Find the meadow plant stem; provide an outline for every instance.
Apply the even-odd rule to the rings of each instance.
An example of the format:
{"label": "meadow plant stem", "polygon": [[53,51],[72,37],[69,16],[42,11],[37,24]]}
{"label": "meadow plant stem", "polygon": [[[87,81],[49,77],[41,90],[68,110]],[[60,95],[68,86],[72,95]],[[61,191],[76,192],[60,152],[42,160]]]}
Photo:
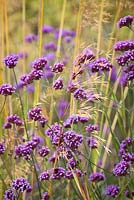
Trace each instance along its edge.
{"label": "meadow plant stem", "polygon": [[[26,123],[25,115],[24,110],[23,103],[19,89],[18,90],[18,94],[20,102],[22,114],[24,122],[24,125],[26,134],[28,141],[30,139],[28,133],[28,131]],[[34,169],[35,173],[38,186],[39,194],[41,200],[41,191],[40,184],[39,180],[38,175],[35,164],[34,156],[32,153],[31,158],[32,158],[32,162]],[[14,69],[13,67],[13,72],[16,84],[18,87],[18,84],[16,74]]]}

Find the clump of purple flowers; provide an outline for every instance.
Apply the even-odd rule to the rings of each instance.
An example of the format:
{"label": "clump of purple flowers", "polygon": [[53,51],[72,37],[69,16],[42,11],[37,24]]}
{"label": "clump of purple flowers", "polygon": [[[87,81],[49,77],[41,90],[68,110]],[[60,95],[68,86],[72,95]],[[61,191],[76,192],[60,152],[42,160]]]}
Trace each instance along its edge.
{"label": "clump of purple flowers", "polygon": [[85,129],[87,133],[90,133],[94,131],[98,131],[99,129],[98,125],[93,124],[89,124],[86,128],[87,129]]}
{"label": "clump of purple flowers", "polygon": [[65,172],[66,172],[64,168],[62,167],[58,167],[54,169],[52,169],[53,171],[52,176],[51,174],[50,179],[60,179],[64,177],[65,177]]}
{"label": "clump of purple flowers", "polygon": [[40,150],[39,148],[38,154],[42,157],[43,157],[47,156],[50,152],[50,149],[48,147],[44,146],[42,146]]}
{"label": "clump of purple flowers", "polygon": [[109,70],[113,67],[111,63],[105,58],[101,57],[102,58],[99,58],[92,62],[90,62],[88,66],[91,71],[93,72],[106,71],[111,71]]}
{"label": "clump of purple flowers", "polygon": [[6,66],[11,69],[15,67],[17,64],[19,58],[18,55],[14,54],[11,54],[9,55],[4,58],[4,62],[5,66]]}
{"label": "clump of purple flowers", "polygon": [[79,134],[78,134],[74,131],[68,131],[64,133],[63,136],[64,143],[70,148],[73,150],[77,150],[80,145],[82,144],[83,140],[83,136]]}
{"label": "clump of purple flowers", "polygon": [[5,96],[12,95],[15,91],[15,87],[14,87],[9,84],[2,84],[0,87],[0,94]]}
{"label": "clump of purple flowers", "polygon": [[43,172],[42,172],[39,177],[40,181],[47,180],[49,180],[50,176],[48,171],[47,170]]}
{"label": "clump of purple flowers", "polygon": [[50,196],[48,193],[49,192],[45,192],[42,197],[42,200],[49,200]]}
{"label": "clump of purple flowers", "polygon": [[5,191],[4,196],[4,200],[15,200],[15,195],[13,190],[11,189],[9,189]]}
{"label": "clump of purple flowers", "polygon": [[26,43],[30,43],[34,41],[37,41],[38,40],[38,36],[34,34],[30,34],[25,37],[25,41]]}
{"label": "clump of purple flowers", "polygon": [[12,124],[15,124],[16,126],[20,126],[24,123],[23,122],[20,117],[16,114],[13,114],[8,116],[6,121],[3,127],[6,129],[13,127],[12,126]]}
{"label": "clump of purple flowers", "polygon": [[46,57],[41,57],[33,61],[31,65],[32,65],[32,69],[33,68],[36,70],[43,70],[43,69],[46,65],[47,64],[47,60]]}
{"label": "clump of purple flowers", "polygon": [[83,123],[84,123],[88,122],[89,118],[87,117],[76,115],[73,115],[69,116],[69,117],[63,124],[65,128],[70,128],[72,124],[76,124],[80,122]]}
{"label": "clump of purple flowers", "polygon": [[91,174],[90,173],[89,180],[91,182],[96,182],[103,181],[105,178],[104,174],[99,172],[95,172]]}
{"label": "clump of purple flowers", "polygon": [[88,95],[86,91],[82,88],[79,88],[75,90],[73,94],[74,98],[81,101],[84,100],[88,99]]}
{"label": "clump of purple flowers", "polygon": [[25,192],[23,191],[30,192],[31,192],[32,188],[30,184],[25,178],[21,177],[22,178],[18,178],[12,181],[11,184],[12,189],[13,189],[19,192]]}
{"label": "clump of purple flowers", "polygon": [[60,63],[55,63],[51,70],[51,71],[56,73],[64,71],[63,70],[64,64],[59,62]]}
{"label": "clump of purple flowers", "polygon": [[54,31],[54,28],[52,26],[48,25],[43,25],[42,30],[43,33],[50,33]]}
{"label": "clump of purple flowers", "polygon": [[37,121],[42,125],[40,126],[44,127],[48,120],[47,121],[47,117],[46,119],[42,114],[42,109],[41,108],[37,106],[38,107],[35,107],[29,110],[28,115],[29,119],[36,121]]}
{"label": "clump of purple flowers", "polygon": [[123,28],[121,27],[128,26],[126,27],[131,28],[131,26],[134,20],[134,16],[133,16],[127,15],[129,16],[126,16],[120,19],[117,23],[118,28]]}
{"label": "clump of purple flowers", "polygon": [[56,90],[64,88],[63,87],[63,79],[62,78],[58,78],[53,84],[53,88]]}
{"label": "clump of purple flowers", "polygon": [[94,138],[96,137],[90,136],[92,137],[88,137],[86,141],[88,146],[92,149],[94,149],[98,147],[98,141]]}
{"label": "clump of purple flowers", "polygon": [[115,43],[113,47],[115,51],[124,51],[133,50],[134,48],[134,40],[128,40],[124,41],[119,41],[116,43]]}
{"label": "clump of purple flowers", "polygon": [[3,142],[0,142],[0,155],[4,154],[5,150],[5,146]]}
{"label": "clump of purple flowers", "polygon": [[118,196],[116,195],[118,195],[120,191],[120,187],[117,185],[109,185],[106,187],[105,194],[114,198]]}
{"label": "clump of purple flowers", "polygon": [[15,146],[15,158],[19,158],[22,157],[26,160],[29,160],[31,155],[32,154],[34,149],[40,144],[40,139],[37,137],[33,137],[33,138],[32,140],[25,143],[26,144],[20,144],[22,145]]}
{"label": "clump of purple flowers", "polygon": [[127,171],[130,166],[131,165],[127,162],[123,160],[121,161],[117,164],[116,165],[113,170],[113,174],[116,176],[126,176],[128,173],[128,171]]}

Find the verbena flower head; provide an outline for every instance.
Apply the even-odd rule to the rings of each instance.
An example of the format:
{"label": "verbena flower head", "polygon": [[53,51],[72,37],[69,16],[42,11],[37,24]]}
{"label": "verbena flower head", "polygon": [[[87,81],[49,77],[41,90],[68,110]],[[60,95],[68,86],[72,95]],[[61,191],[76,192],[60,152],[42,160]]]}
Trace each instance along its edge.
{"label": "verbena flower head", "polygon": [[13,124],[17,125],[15,126],[20,126],[24,123],[23,122],[20,117],[16,114],[11,114],[13,115],[9,115],[7,118],[7,122]]}
{"label": "verbena flower head", "polygon": [[116,176],[124,176],[128,174],[128,172],[127,171],[130,166],[131,165],[127,162],[123,160],[121,161],[117,164],[116,165],[113,170],[113,174]]}
{"label": "verbena flower head", "polygon": [[4,200],[15,200],[15,195],[13,190],[11,189],[9,189],[5,191],[4,196]]}
{"label": "verbena flower head", "polygon": [[18,55],[14,54],[11,54],[5,57],[3,63],[4,61],[5,66],[6,66],[11,69],[12,68],[14,68],[17,64],[19,58]]}
{"label": "verbena flower head", "polygon": [[102,58],[99,58],[92,62],[90,62],[88,66],[91,71],[93,72],[106,71],[111,71],[109,70],[113,67],[111,63],[105,58],[101,57]]}
{"label": "verbena flower head", "polygon": [[56,90],[64,88],[63,87],[63,79],[62,78],[58,78],[53,84],[53,88]]}
{"label": "verbena flower head", "polygon": [[45,134],[49,136],[51,138],[52,144],[57,146],[58,144],[59,146],[60,141],[62,141],[63,134],[62,131],[62,126],[56,123],[52,125],[45,131]]}
{"label": "verbena flower head", "polygon": [[86,132],[89,133],[90,133],[94,131],[98,131],[99,129],[98,125],[92,124],[88,125],[86,128]]}
{"label": "verbena flower head", "polygon": [[41,157],[45,157],[46,156],[50,153],[50,149],[48,147],[44,146],[42,146],[41,149],[40,148],[38,152]]}
{"label": "verbena flower head", "polygon": [[116,58],[117,63],[122,66],[124,66],[128,64],[130,62],[134,61],[134,50],[130,50],[126,51],[124,54],[122,54],[117,57]]}
{"label": "verbena flower head", "polygon": [[3,142],[0,142],[0,155],[4,154],[5,150],[5,146]]}
{"label": "verbena flower head", "polygon": [[119,41],[116,43],[115,43],[113,47],[115,51],[124,51],[133,50],[134,48],[134,40],[128,40],[124,41]]}
{"label": "verbena flower head", "polygon": [[[70,30],[64,29],[63,28],[61,36],[63,37],[63,38],[67,36],[74,37],[75,37],[75,32]],[[55,32],[55,38],[58,39],[60,30],[58,29],[56,29]]]}
{"label": "verbena flower head", "polygon": [[63,134],[63,139],[66,145],[73,150],[77,150],[80,145],[82,144],[83,140],[83,136],[79,134],[78,134],[74,131],[68,131]]}
{"label": "verbena flower head", "polygon": [[42,200],[49,200],[50,198],[50,194],[49,196],[48,192],[45,192],[42,197]]}
{"label": "verbena flower head", "polygon": [[72,158],[70,159],[69,159],[67,163],[67,167],[68,169],[72,169],[76,168],[76,167],[78,164],[77,160],[73,158]]}
{"label": "verbena flower head", "polygon": [[72,124],[76,124],[80,122],[83,123],[89,122],[87,121],[89,120],[88,117],[81,116],[77,115],[71,115],[63,124],[65,128],[70,128]]}
{"label": "verbena flower head", "polygon": [[120,187],[117,185],[109,185],[106,187],[105,194],[114,198],[118,196],[116,195],[118,195],[120,191]]}
{"label": "verbena flower head", "polygon": [[36,70],[43,70],[47,63],[47,61],[46,57],[41,57],[33,61],[31,65],[33,69],[34,68]]}
{"label": "verbena flower head", "polygon": [[130,64],[126,67],[125,67],[123,71],[124,71],[126,78],[127,81],[131,81],[134,80],[134,64]]}
{"label": "verbena flower head", "polygon": [[38,36],[34,34],[30,34],[25,37],[25,41],[26,43],[30,43],[34,41],[37,41],[38,40]]}
{"label": "verbena flower head", "polygon": [[57,49],[56,43],[52,41],[50,41],[50,42],[44,45],[43,48],[46,50],[56,51]]}
{"label": "verbena flower head", "polygon": [[134,16],[127,15],[129,16],[126,16],[122,18],[117,22],[117,27],[119,28],[123,28],[121,27],[128,26],[126,27],[131,28],[132,24],[134,20]]}
{"label": "verbena flower head", "polygon": [[42,30],[43,33],[50,33],[54,31],[54,28],[52,26],[48,25],[43,25]]}
{"label": "verbena flower head", "polygon": [[55,63],[51,70],[51,71],[56,73],[64,71],[63,70],[64,64],[59,62],[60,63]]}
{"label": "verbena flower head", "polygon": [[44,74],[43,70],[37,70],[35,69],[31,71],[29,75],[34,79],[32,80],[38,80],[42,78]]}
{"label": "verbena flower head", "polygon": [[8,122],[5,122],[3,126],[4,129],[11,129],[12,128],[12,124]]}
{"label": "verbena flower head", "polygon": [[88,95],[86,91],[82,88],[77,88],[73,93],[74,98],[81,101],[84,100],[88,99]]}
{"label": "verbena flower head", "polygon": [[47,170],[43,172],[42,172],[39,177],[40,181],[47,180],[49,180],[50,176],[48,171]]}
{"label": "verbena flower head", "polygon": [[2,84],[0,87],[0,94],[5,96],[12,95],[15,91],[15,87],[14,87],[9,84]]}
{"label": "verbena flower head", "polygon": [[29,120],[30,119],[36,121],[40,120],[42,111],[43,110],[39,107],[35,107],[31,109],[30,109],[28,113]]}
{"label": "verbena flower head", "polygon": [[60,179],[65,177],[65,172],[66,172],[64,168],[60,167],[58,167],[54,169],[51,170],[53,171],[51,177],[50,175],[50,179]]}
{"label": "verbena flower head", "polygon": [[25,178],[21,177],[22,178],[18,178],[12,181],[11,184],[12,189],[13,189],[19,192],[25,192],[23,191],[30,192],[31,192],[32,189],[30,184]]}
{"label": "verbena flower head", "polygon": [[104,174],[99,172],[95,172],[91,174],[90,173],[89,180],[91,182],[96,182],[103,181],[105,178]]}
{"label": "verbena flower head", "polygon": [[98,147],[98,143],[96,139],[92,136],[90,137],[88,137],[86,141],[88,146],[92,149],[97,148]]}
{"label": "verbena flower head", "polygon": [[20,79],[22,82],[23,86],[25,86],[29,84],[33,83],[34,78],[32,74],[30,73],[28,74],[23,74],[20,78]]}
{"label": "verbena flower head", "polygon": [[128,198],[132,199],[134,196],[134,190],[127,190],[129,189],[125,190],[125,196]]}

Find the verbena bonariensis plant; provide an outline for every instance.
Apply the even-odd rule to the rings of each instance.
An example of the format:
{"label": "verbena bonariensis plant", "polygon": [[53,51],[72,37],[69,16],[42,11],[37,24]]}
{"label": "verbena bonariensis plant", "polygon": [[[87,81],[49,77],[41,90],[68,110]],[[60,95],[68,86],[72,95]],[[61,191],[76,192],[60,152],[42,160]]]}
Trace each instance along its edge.
{"label": "verbena bonariensis plant", "polygon": [[[14,79],[13,84],[7,83],[0,85],[0,95],[5,98],[1,111],[1,115],[6,109],[6,100],[9,98],[17,104],[12,111],[6,113],[6,118],[2,119],[3,125],[3,135],[0,142],[0,161],[2,173],[0,171],[0,177],[2,185],[2,199],[8,200],[35,199],[45,200],[52,199],[66,199],[70,200],[79,199],[90,200],[113,199],[133,199],[134,194],[133,181],[134,147],[134,138],[132,132],[133,117],[129,116],[131,101],[129,96],[133,88],[134,70],[134,40],[117,41],[113,46],[114,52],[119,51],[120,53],[112,63],[108,57],[89,47],[84,48],[73,60],[71,55],[74,47],[74,38],[77,37],[77,32],[63,28],[57,29],[49,25],[43,25],[41,28],[43,37],[53,38],[53,40],[45,43],[42,47],[42,54],[33,60],[24,74],[17,76],[17,67],[21,59],[27,60],[29,56],[27,52],[22,52],[15,54],[9,54],[4,58],[3,63]],[[122,28],[125,26],[132,31],[133,27],[134,16],[125,16],[118,21],[118,28]],[[39,35],[30,34],[25,37],[25,42],[29,45],[42,39]],[[62,52],[62,57],[58,57],[59,51]],[[56,44],[61,40],[60,46]],[[69,53],[66,53],[69,48],[71,49]],[[115,66],[121,70],[117,71]],[[116,134],[121,131],[122,134]]]}

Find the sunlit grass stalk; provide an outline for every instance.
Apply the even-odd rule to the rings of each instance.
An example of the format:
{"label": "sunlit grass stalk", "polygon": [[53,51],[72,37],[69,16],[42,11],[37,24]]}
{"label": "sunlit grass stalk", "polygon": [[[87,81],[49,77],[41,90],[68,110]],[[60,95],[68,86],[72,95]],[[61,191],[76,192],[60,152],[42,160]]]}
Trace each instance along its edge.
{"label": "sunlit grass stalk", "polygon": [[[40,0],[39,3],[40,1],[39,12],[39,26],[38,30],[39,38],[39,49],[38,53],[39,52],[38,56],[40,57],[42,53],[42,30],[44,15],[44,0]],[[40,80],[37,80],[35,86],[35,90],[36,92],[34,94],[34,105],[35,105],[37,104],[39,100],[40,90]]]}

